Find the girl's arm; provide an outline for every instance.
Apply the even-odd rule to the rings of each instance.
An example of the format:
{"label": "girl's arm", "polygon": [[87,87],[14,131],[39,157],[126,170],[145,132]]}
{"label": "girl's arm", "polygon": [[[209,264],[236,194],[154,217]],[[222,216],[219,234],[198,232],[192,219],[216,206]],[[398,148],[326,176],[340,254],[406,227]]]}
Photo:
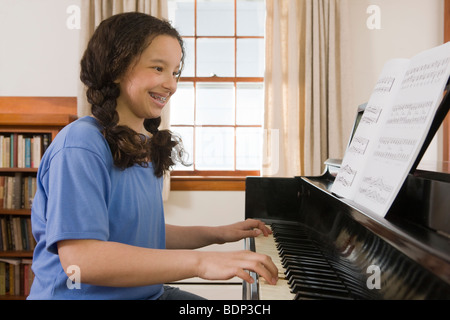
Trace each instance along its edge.
{"label": "girl's arm", "polygon": [[235,276],[252,283],[252,278],[245,270],[254,271],[271,283],[276,284],[278,271],[276,267],[268,256],[248,251],[226,252],[208,252],[188,250],[162,250],[142,248],[114,242],[95,240],[63,240],[58,243],[58,252],[62,266],[69,277],[68,266],[75,265],[80,269],[80,278],[82,283],[92,284],[104,286],[117,286],[121,287],[157,284],[170,282],[193,277],[198,277],[210,280],[227,280]]}
{"label": "girl's arm", "polygon": [[213,227],[195,226],[176,226],[166,224],[166,247],[169,249],[194,249],[213,244],[220,244],[238,241],[244,238],[251,237],[256,237],[262,233],[265,237],[272,232],[267,228],[264,223],[258,220],[248,219],[244,221],[224,226]]}

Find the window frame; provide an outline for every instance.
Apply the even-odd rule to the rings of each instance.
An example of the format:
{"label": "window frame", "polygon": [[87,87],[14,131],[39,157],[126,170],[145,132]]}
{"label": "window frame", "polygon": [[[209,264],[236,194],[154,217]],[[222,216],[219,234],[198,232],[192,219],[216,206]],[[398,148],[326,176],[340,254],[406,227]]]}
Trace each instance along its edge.
{"label": "window frame", "polygon": [[[233,0],[234,10],[234,35],[230,36],[201,36],[197,35],[197,0],[194,0],[194,35],[186,36],[181,35],[183,39],[193,39],[194,43],[194,76],[187,77],[181,76],[178,82],[188,82],[193,84],[195,91],[198,83],[209,83],[216,82],[233,83],[236,97],[236,92],[238,83],[259,83],[264,84],[264,77],[237,77],[237,44],[239,39],[265,39],[265,35],[259,36],[237,36],[237,0]],[[171,171],[171,190],[214,190],[241,191],[245,190],[245,178],[248,176],[260,176],[260,170],[195,170],[175,170]],[[216,75],[209,77],[197,77],[197,41],[200,39],[234,39],[234,77],[221,77]],[[195,125],[171,125],[171,128],[182,127],[191,127],[195,129],[197,127],[231,127],[235,129],[241,127],[246,128],[255,127],[262,128],[264,125],[238,125],[235,120],[233,125]],[[234,150],[236,150],[236,134],[234,137]],[[195,132],[194,134],[193,149],[195,154]],[[236,153],[234,159],[234,168],[236,168]],[[196,111],[196,103],[194,103],[194,115]],[[236,111],[236,101],[233,109]]]}

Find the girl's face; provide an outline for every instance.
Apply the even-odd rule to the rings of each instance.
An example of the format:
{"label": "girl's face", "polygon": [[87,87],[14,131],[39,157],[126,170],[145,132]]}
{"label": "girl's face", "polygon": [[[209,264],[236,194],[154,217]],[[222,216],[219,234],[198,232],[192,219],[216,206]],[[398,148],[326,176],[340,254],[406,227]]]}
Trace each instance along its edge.
{"label": "girl's face", "polygon": [[180,68],[182,52],[179,42],[176,38],[166,35],[160,35],[153,39],[151,43],[143,52],[137,61],[133,62],[123,76],[116,80],[120,87],[120,95],[117,100],[117,111],[119,115],[119,124],[128,126],[132,129],[139,133],[146,133],[143,124],[144,118],[156,118],[160,116],[163,109],[171,96],[175,93],[177,86],[177,80]]}

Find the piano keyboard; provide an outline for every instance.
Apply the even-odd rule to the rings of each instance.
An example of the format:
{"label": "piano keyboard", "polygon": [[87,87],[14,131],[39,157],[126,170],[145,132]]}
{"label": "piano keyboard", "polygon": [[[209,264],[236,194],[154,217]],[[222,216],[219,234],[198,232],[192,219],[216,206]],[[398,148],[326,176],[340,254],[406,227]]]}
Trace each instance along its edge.
{"label": "piano keyboard", "polygon": [[325,256],[318,248],[305,230],[299,225],[277,223],[273,223],[270,227],[274,233],[268,237],[260,236],[255,239],[255,252],[262,253],[268,255],[272,258],[279,271],[279,279],[277,285],[273,285],[267,284],[263,278],[259,278],[258,284],[259,300],[280,300],[328,299],[352,299],[352,295],[345,282],[342,273],[338,274],[336,271],[332,261]]}
{"label": "piano keyboard", "polygon": [[255,238],[255,246],[258,253],[264,254],[270,256],[278,269],[278,281],[276,285],[272,285],[267,283],[264,278],[260,277],[258,280],[259,292],[259,300],[290,300],[294,299],[295,295],[290,292],[289,286],[285,277],[284,270],[282,263],[277,251],[273,234],[266,237],[261,235]]}

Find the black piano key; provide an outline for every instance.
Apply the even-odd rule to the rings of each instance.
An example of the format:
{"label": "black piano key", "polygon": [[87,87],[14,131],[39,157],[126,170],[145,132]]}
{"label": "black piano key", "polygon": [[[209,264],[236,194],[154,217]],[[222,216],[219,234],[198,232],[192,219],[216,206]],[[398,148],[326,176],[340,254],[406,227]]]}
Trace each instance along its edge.
{"label": "black piano key", "polygon": [[311,292],[299,290],[294,294],[296,294],[294,300],[304,300],[308,299],[313,300],[319,300],[317,299],[325,300],[329,299],[336,300],[355,300],[349,295],[341,295],[331,294],[326,292],[320,293],[322,292]]}
{"label": "black piano key", "polygon": [[323,256],[318,253],[315,251],[306,250],[298,249],[289,249],[283,248],[278,250],[280,257],[283,257],[285,255],[295,255],[307,258],[314,259],[314,258],[319,259],[323,259]]}
{"label": "black piano key", "polygon": [[328,279],[313,277],[308,277],[293,275],[288,279],[288,284],[292,287],[294,284],[299,283],[310,284],[314,285],[321,286],[324,288],[345,288],[345,287],[342,282],[337,279],[333,280],[334,279]]}
{"label": "black piano key", "polygon": [[317,285],[309,283],[303,282],[295,282],[293,285],[292,290],[294,293],[301,292],[306,292],[322,294],[327,294],[337,296],[343,296],[347,297],[351,295],[350,294],[348,290],[344,287],[325,287],[321,285]]}
{"label": "black piano key", "polygon": [[290,277],[295,276],[307,278],[314,278],[327,280],[334,280],[339,281],[339,279],[334,273],[330,272],[326,273],[327,272],[319,272],[311,270],[307,270],[289,267],[288,268],[285,272],[287,279],[290,279]]}
{"label": "black piano key", "polygon": [[285,269],[284,272],[292,293],[295,294],[296,299],[352,299],[360,297],[364,297],[365,292],[362,284],[361,274],[360,270],[354,270],[354,266],[346,260],[340,258],[335,246],[325,246],[319,237],[310,230],[305,228],[301,225],[297,225],[277,223],[271,226],[277,250],[279,254],[281,263]]}
{"label": "black piano key", "polygon": [[321,255],[318,251],[317,253],[317,249],[311,248],[289,248],[281,246],[282,247],[278,248],[278,252],[280,253],[280,257],[283,255],[297,256],[304,257],[309,257],[319,259],[324,259],[323,255]]}
{"label": "black piano key", "polygon": [[284,252],[286,253],[290,252],[294,253],[295,252],[299,252],[305,254],[309,254],[322,256],[317,252],[317,248],[310,246],[302,246],[302,247],[286,245],[282,244],[284,245],[276,245],[276,246],[280,253]]}
{"label": "black piano key", "polygon": [[286,274],[289,270],[290,272],[289,274],[309,273],[311,275],[315,275],[318,277],[326,277],[339,279],[334,272],[327,270],[318,270],[313,268],[309,268],[293,266],[288,266],[286,270]]}
{"label": "black piano key", "polygon": [[304,256],[296,254],[286,254],[282,256],[280,256],[280,260],[283,261],[292,261],[292,262],[296,261],[299,263],[311,264],[327,266],[329,269],[330,265],[327,261],[322,258],[318,256]]}
{"label": "black piano key", "polygon": [[321,257],[308,257],[297,255],[285,255],[281,257],[280,257],[282,262],[286,262],[297,263],[307,265],[312,265],[320,267],[328,268],[329,270],[330,266],[330,264],[324,259],[319,258]]}
{"label": "black piano key", "polygon": [[329,268],[323,267],[325,266],[320,266],[300,264],[295,262],[289,262],[289,261],[282,265],[286,269],[293,270],[295,269],[308,271],[309,270],[322,273],[325,274],[335,274],[335,272]]}

